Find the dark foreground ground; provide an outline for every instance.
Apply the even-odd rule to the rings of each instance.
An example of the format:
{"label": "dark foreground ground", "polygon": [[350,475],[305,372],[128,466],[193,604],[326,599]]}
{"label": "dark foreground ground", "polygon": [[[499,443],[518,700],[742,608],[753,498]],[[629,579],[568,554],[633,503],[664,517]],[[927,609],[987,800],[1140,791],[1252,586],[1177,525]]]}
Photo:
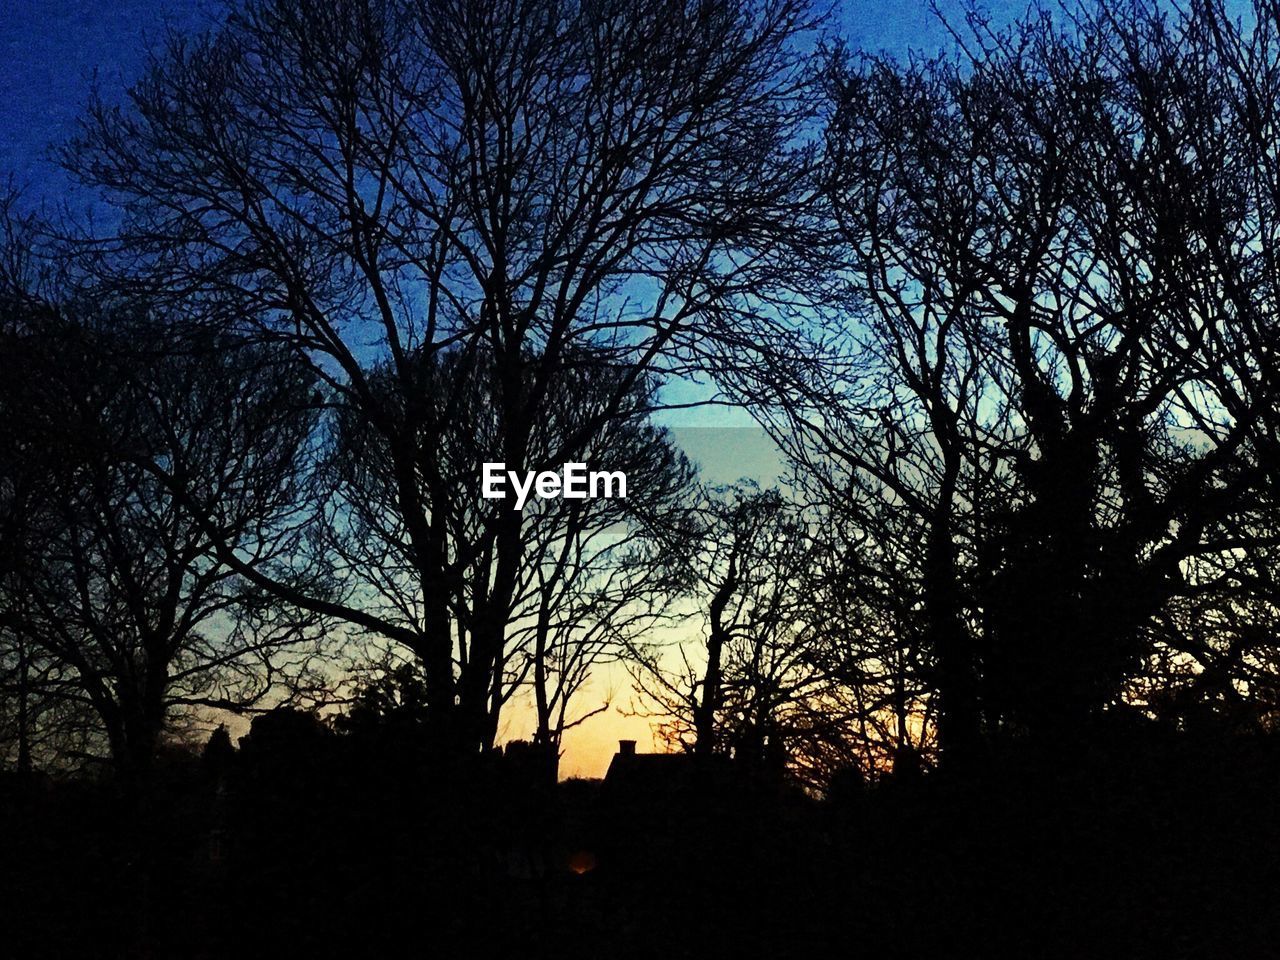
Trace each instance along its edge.
{"label": "dark foreground ground", "polygon": [[758,781],[680,776],[629,785],[570,782],[542,790],[499,768],[442,778],[423,765],[373,754],[246,752],[217,764],[195,759],[165,763],[144,815],[131,817],[109,785],[88,783],[8,785],[3,799],[0,957],[343,957],[921,957],[1242,958],[1280,954],[1280,740],[1260,737],[1199,740],[1168,736],[1099,743],[1060,765],[1011,754],[966,777],[934,774],[849,792],[840,802],[821,803]]}

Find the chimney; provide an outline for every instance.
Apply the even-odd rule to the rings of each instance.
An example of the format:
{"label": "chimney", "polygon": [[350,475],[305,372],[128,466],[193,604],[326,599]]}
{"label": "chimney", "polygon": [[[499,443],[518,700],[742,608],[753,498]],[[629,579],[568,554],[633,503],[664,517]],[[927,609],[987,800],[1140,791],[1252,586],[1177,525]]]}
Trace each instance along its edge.
{"label": "chimney", "polygon": [[634,756],[636,752],[636,740],[619,740],[618,753],[619,756]]}

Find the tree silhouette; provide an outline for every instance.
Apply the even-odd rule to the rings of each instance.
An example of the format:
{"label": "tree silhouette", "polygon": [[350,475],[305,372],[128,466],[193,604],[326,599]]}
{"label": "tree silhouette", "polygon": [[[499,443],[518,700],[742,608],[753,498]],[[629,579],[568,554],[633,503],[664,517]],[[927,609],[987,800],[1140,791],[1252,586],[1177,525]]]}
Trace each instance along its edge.
{"label": "tree silhouette", "polygon": [[744,767],[780,772],[791,746],[800,754],[799,743],[844,725],[848,715],[837,706],[833,673],[813,574],[822,550],[798,506],[785,500],[779,492],[744,485],[706,490],[699,505],[695,546],[686,552],[687,578],[678,608],[691,608],[705,635],[698,646],[682,635],[674,638],[679,650],[653,639],[632,645],[633,676],[638,690],[668,718],[666,737],[697,756],[730,755]]}
{"label": "tree silhouette", "polygon": [[[858,530],[875,536],[885,499],[898,519],[868,549],[899,567],[922,599],[920,626],[932,659],[929,678],[941,695],[940,734],[943,752],[960,757],[980,732],[1029,730],[1050,740],[1077,737],[1096,713],[1115,701],[1152,647],[1151,624],[1176,597],[1201,593],[1249,518],[1271,501],[1270,438],[1274,410],[1267,248],[1273,196],[1260,170],[1269,160],[1249,139],[1260,123],[1230,66],[1233,47],[1221,40],[1221,11],[1209,3],[1178,17],[1118,4],[1083,10],[1062,27],[1041,15],[1000,33],[977,20],[958,57],[902,65],[874,59],[857,68],[837,53],[830,73],[835,106],[827,138],[825,189],[857,288],[849,316],[865,367],[835,398],[842,415],[818,420],[797,404],[788,423],[801,464],[827,463],[829,503]],[[1226,130],[1242,138],[1239,149],[1224,149]],[[835,499],[841,489],[856,493],[847,507]]]}
{"label": "tree silhouette", "polygon": [[[19,555],[7,568],[1,605],[8,631],[25,656],[25,681],[49,697],[91,710],[116,767],[126,782],[144,778],[172,713],[197,707],[241,709],[260,700],[279,682],[284,648],[312,637],[315,618],[284,610],[221,562],[215,544],[230,544],[248,564],[278,567],[282,577],[294,566],[298,537],[296,470],[310,431],[311,379],[277,350],[198,336],[175,348],[155,326],[122,318],[73,320],[60,315],[6,331],[6,356],[11,362],[0,402],[19,455],[5,460],[6,513],[22,515],[22,537],[5,541]],[[181,499],[150,469],[156,462],[183,479]],[[157,356],[147,344],[158,335],[167,350]]]}
{"label": "tree silhouette", "polygon": [[[511,501],[482,498],[480,467],[501,444],[492,355],[482,349],[435,354],[422,360],[420,401],[437,421],[448,424],[431,454],[442,485],[422,489],[419,499],[446,531],[450,648],[458,664],[455,692],[460,703],[475,695],[484,717],[482,747],[492,748],[502,709],[514,696],[531,691],[536,714],[535,740],[555,758],[563,729],[576,723],[568,703],[596,665],[620,651],[624,638],[660,616],[668,577],[670,527],[679,522],[690,468],[663,431],[648,422],[654,386],[641,382],[619,401],[618,382],[625,374],[588,355],[567,362],[548,390],[549,413],[530,429],[526,460],[534,469],[554,469],[567,460],[624,472],[628,479],[627,498],[532,498],[521,513]],[[420,620],[426,593],[400,511],[394,456],[384,437],[372,429],[359,409],[342,407],[333,430],[325,481],[332,494],[325,548],[337,561],[349,590],[348,602],[409,630]],[[508,593],[496,584],[498,533],[512,528],[518,536],[520,574]],[[476,630],[500,609],[504,642],[489,660],[477,644]],[[367,374],[375,392],[395,390],[389,369]],[[581,428],[607,406],[617,407],[603,425],[587,434]]]}
{"label": "tree silhouette", "polygon": [[[721,342],[796,345],[778,311],[744,311],[747,295],[777,281],[778,226],[802,189],[796,143],[806,116],[802,58],[793,40],[809,21],[800,0],[738,6],[661,0],[620,5],[511,0],[476,3],[285,3],[263,0],[242,4],[219,33],[201,40],[172,39],[132,92],[128,110],[95,105],[63,159],[70,170],[128,211],[110,252],[92,265],[119,290],[142,290],[161,307],[288,346],[381,436],[394,466],[398,514],[411,544],[422,604],[409,625],[348,604],[324,603],[290,590],[283,595],[416,650],[426,669],[437,726],[463,749],[476,750],[487,738],[487,704],[523,562],[518,515],[507,512],[494,528],[493,603],[477,608],[466,675],[455,691],[449,621],[455,595],[449,579],[448,478],[433,455],[452,427],[423,402],[420,374],[445,349],[486,347],[498,430],[491,458],[527,470],[534,427],[551,411],[553,383],[575,355],[593,354],[619,371],[613,395],[565,446],[573,450],[602,428],[648,372],[689,370]],[[371,339],[387,386],[381,390],[368,376]]]}

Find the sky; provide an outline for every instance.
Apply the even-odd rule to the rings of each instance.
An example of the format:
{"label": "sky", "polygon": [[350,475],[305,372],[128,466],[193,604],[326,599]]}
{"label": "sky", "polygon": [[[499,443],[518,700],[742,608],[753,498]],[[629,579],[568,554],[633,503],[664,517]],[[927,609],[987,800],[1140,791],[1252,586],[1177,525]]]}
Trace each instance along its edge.
{"label": "sky", "polygon": [[[5,94],[0,101],[0,171],[10,173],[36,193],[53,192],[60,182],[42,163],[48,147],[74,132],[76,119],[89,94],[95,75],[105,95],[115,98],[142,68],[146,45],[170,28],[190,32],[214,25],[225,8],[223,0],[0,0],[0,88]],[[937,49],[948,37],[926,0],[844,0],[836,6],[835,21],[844,35],[865,49],[902,53],[910,48]],[[1022,0],[994,0],[985,5],[998,20],[1026,7]],[[945,0],[946,15],[960,17],[961,6],[953,0]]]}
{"label": "sky", "polygon": [[[189,33],[213,26],[226,8],[221,0],[0,0],[0,169],[0,186],[11,176],[30,202],[57,201],[67,196],[67,181],[48,161],[50,148],[74,134],[77,119],[96,83],[107,101],[120,101],[129,82],[141,73],[148,43],[160,39],[168,28]],[[706,481],[725,484],[746,476],[767,485],[776,481],[781,467],[774,447],[743,411],[702,408],[669,416],[676,440],[701,469]],[[946,30],[926,0],[845,0],[836,7],[833,22],[854,47],[902,55],[911,50],[935,51],[950,43]],[[618,738],[638,739],[642,750],[651,743],[650,720],[619,712],[631,702],[625,675],[617,670],[601,675],[581,703],[590,709],[612,692],[615,709],[571,732],[566,739],[564,775],[602,776]],[[998,23],[1026,8],[1022,0],[992,1],[985,6]],[[963,15],[960,3],[946,0],[946,15],[959,22]],[[697,393],[697,389],[677,385],[678,400]],[[520,736],[518,715],[510,720],[512,736]]]}

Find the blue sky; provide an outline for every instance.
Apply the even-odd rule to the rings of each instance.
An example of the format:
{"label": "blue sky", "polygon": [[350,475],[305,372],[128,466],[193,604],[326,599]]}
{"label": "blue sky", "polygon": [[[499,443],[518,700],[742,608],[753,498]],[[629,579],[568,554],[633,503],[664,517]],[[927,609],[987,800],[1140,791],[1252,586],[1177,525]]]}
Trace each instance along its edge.
{"label": "blue sky", "polygon": [[[146,41],[159,35],[168,27],[190,32],[215,23],[225,8],[220,0],[0,0],[0,118],[0,171],[11,173],[37,193],[57,193],[63,183],[42,164],[47,147],[71,135],[78,114],[88,96],[95,70],[104,93],[117,96],[141,68]],[[910,47],[935,49],[947,40],[945,32],[924,0],[844,0],[837,9],[837,21],[845,35],[865,48],[902,52]],[[1025,8],[1023,1],[987,3],[998,19]],[[949,1],[947,8],[959,11],[959,5]]]}
{"label": "blue sky", "polygon": [[187,32],[212,23],[221,7],[212,0],[100,0],[96,2],[72,2],[68,0],[0,0],[0,91],[0,169],[38,193],[54,193],[62,184],[42,163],[48,146],[74,133],[75,120],[88,97],[96,70],[103,92],[117,95],[140,70],[147,38],[159,36],[168,25]]}

